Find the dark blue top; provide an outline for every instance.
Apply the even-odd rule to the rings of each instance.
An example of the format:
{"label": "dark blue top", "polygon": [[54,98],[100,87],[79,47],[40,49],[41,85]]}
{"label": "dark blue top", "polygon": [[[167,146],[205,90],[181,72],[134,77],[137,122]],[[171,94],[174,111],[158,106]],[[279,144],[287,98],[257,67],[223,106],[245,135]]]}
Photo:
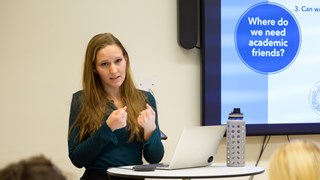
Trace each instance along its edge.
{"label": "dark blue top", "polygon": [[[108,111],[100,128],[95,132],[80,143],[78,141],[79,128],[76,128],[71,131],[68,141],[69,157],[74,165],[79,168],[85,167],[87,169],[95,169],[106,170],[111,167],[114,167],[128,165],[142,164],[142,155],[148,163],[157,163],[162,160],[164,153],[164,148],[161,141],[159,125],[158,124],[158,118],[156,106],[156,102],[153,96],[150,92],[143,91],[147,97],[149,105],[152,106],[156,114],[156,129],[147,142],[139,142],[135,139],[128,143],[129,133],[126,128],[117,129],[113,133],[105,122],[113,110],[117,109],[115,105],[111,103],[108,105],[113,109],[109,113]],[[73,94],[70,112],[69,123],[69,129],[75,121],[80,110],[80,102],[79,98],[82,94],[82,90]]]}

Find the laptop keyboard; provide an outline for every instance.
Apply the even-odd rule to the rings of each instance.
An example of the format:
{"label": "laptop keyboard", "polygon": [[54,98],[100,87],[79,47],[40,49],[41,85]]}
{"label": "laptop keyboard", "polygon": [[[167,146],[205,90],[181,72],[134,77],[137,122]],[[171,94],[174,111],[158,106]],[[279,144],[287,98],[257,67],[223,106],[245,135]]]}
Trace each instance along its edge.
{"label": "laptop keyboard", "polygon": [[137,165],[132,168],[133,170],[138,171],[150,171],[154,170],[158,167],[166,167],[170,166],[168,164],[160,163],[156,163],[154,164],[149,164]]}

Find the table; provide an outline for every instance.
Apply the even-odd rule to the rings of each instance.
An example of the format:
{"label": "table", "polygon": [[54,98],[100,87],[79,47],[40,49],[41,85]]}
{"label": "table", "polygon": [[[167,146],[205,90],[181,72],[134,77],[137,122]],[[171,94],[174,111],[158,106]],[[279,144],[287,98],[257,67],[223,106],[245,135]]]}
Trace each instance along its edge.
{"label": "table", "polygon": [[224,165],[211,165],[213,166],[205,167],[193,168],[173,170],[166,170],[144,171],[133,171],[132,168],[134,166],[124,166],[116,168],[111,168],[107,171],[109,175],[122,177],[127,178],[161,178],[182,179],[187,180],[191,179],[210,178],[221,178],[232,177],[249,176],[263,173],[265,170],[264,168],[252,166],[238,167],[227,167]]}

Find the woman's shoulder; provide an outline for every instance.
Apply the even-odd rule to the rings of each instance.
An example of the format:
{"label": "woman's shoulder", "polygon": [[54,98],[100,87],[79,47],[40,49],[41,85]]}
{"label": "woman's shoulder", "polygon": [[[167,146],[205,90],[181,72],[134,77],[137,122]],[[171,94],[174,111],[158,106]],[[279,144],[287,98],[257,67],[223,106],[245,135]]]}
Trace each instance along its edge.
{"label": "woman's shoulder", "polygon": [[80,97],[82,94],[83,90],[79,90],[73,93],[74,98],[75,97]]}
{"label": "woman's shoulder", "polygon": [[140,92],[149,99],[150,98],[154,98],[153,94],[151,92],[139,89]]}
{"label": "woman's shoulder", "polygon": [[83,90],[79,90],[75,92],[72,94],[72,101],[76,103],[77,102],[79,102],[82,96],[83,92]]}
{"label": "woman's shoulder", "polygon": [[153,96],[152,92],[143,90],[139,90],[145,97],[147,101],[151,106],[156,107],[156,101],[154,95]]}

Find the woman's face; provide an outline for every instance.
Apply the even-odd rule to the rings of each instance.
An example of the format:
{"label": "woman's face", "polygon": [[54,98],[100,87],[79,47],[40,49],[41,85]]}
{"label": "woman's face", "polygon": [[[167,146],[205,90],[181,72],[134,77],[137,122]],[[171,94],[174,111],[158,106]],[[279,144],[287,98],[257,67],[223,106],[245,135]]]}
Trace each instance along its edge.
{"label": "woman's face", "polygon": [[100,78],[103,85],[105,91],[110,92],[108,93],[118,91],[120,87],[124,81],[126,76],[126,67],[127,59],[123,56],[123,52],[122,51],[118,46],[114,45],[109,45],[105,47],[98,51],[96,58],[95,65],[95,70],[94,72],[98,74]]}

